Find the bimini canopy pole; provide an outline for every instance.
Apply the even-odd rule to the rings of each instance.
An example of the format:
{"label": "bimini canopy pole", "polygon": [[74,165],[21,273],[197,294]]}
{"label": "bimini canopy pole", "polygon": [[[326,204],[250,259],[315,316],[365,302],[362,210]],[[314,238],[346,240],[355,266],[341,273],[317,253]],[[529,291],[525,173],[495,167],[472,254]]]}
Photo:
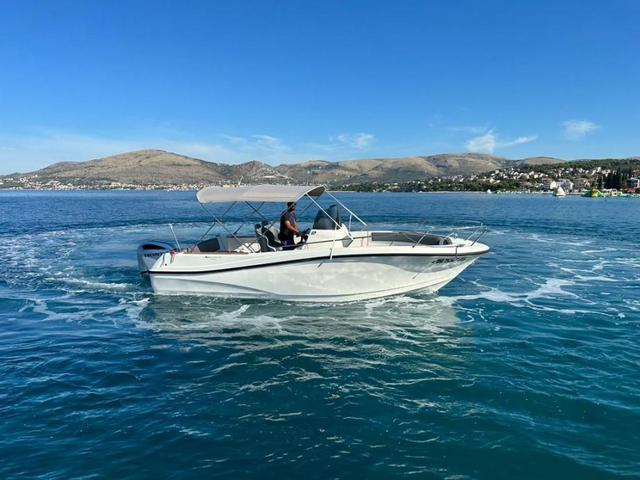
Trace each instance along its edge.
{"label": "bimini canopy pole", "polygon": [[[222,219],[230,210],[234,206],[236,202],[233,202],[227,210],[223,214],[221,218],[219,219],[208,209],[202,204],[203,207],[215,221],[238,242],[238,245],[243,245],[242,241],[232,232],[228,229],[222,221]],[[256,253],[252,247],[250,243],[247,247],[254,253]],[[214,226],[212,225],[209,230]]]}
{"label": "bimini canopy pole", "polygon": [[[228,187],[214,186],[206,187],[198,191],[196,196],[198,201],[208,213],[218,223],[234,238],[239,241],[239,239],[222,223],[222,219],[218,219],[211,211],[203,205],[207,203],[219,203],[234,202],[232,205],[240,201],[247,203],[251,208],[263,218],[268,221],[259,211],[260,207],[256,210],[249,202],[276,203],[288,203],[297,201],[305,195],[326,214],[326,211],[315,202],[312,197],[317,197],[321,195],[325,192],[325,186],[265,185],[258,185],[256,186]],[[211,230],[213,225],[205,234]],[[269,222],[271,226],[274,222]],[[245,221],[242,226],[247,222]]]}
{"label": "bimini canopy pole", "polygon": [[265,202],[261,202],[263,203],[257,208],[256,208],[249,202],[245,202],[257,215],[270,224],[269,226],[270,226],[275,222],[270,222],[269,219],[264,216],[260,211]]}
{"label": "bimini canopy pole", "polygon": [[341,202],[333,195],[330,192],[326,191],[325,193],[331,197],[334,200],[348,212],[362,224],[363,226],[368,227],[367,223],[365,222],[361,219],[351,210],[345,205]]}
{"label": "bimini canopy pole", "polygon": [[[249,216],[246,216],[242,223],[235,231],[236,234],[248,223],[251,218],[251,214],[247,215]],[[249,202],[244,202],[255,212],[259,213],[260,207],[261,209],[265,202],[263,202],[257,207],[257,211]]]}
{"label": "bimini canopy pole", "polygon": [[[307,195],[310,200],[332,221],[337,228],[335,229],[334,230],[334,237],[335,235],[335,230],[339,230],[343,227],[341,225],[337,223],[335,219],[320,205],[314,200],[311,196]],[[347,234],[352,241],[354,241],[354,239],[349,231],[347,231]]]}
{"label": "bimini canopy pole", "polygon": [[[197,241],[196,243],[192,245],[191,250],[192,250],[200,243],[219,221],[202,203],[199,203],[204,210],[211,216],[215,219],[215,220],[205,232]],[[235,203],[234,201],[227,209],[223,214],[221,218],[222,219],[228,213]]]}

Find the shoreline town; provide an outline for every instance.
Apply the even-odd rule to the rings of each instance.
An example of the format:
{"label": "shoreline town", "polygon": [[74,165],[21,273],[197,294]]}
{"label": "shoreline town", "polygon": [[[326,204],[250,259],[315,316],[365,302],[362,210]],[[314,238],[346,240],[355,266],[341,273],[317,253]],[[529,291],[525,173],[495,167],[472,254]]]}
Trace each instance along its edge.
{"label": "shoreline town", "polygon": [[[390,182],[365,181],[356,183],[325,182],[329,189],[336,191],[371,192],[414,192],[418,193],[445,192],[529,193],[555,194],[560,190],[567,195],[579,195],[596,198],[607,197],[640,197],[640,161],[618,160],[590,160],[586,161],[573,161],[562,164],[536,165],[526,165],[503,168],[480,174],[439,176],[417,180]],[[33,174],[17,174],[0,177],[0,190],[149,190],[194,191],[215,183],[202,182],[148,183],[123,182],[106,179],[90,180],[83,178],[57,179]],[[270,183],[285,184],[308,184],[284,177],[275,182],[273,178],[255,178],[246,184]],[[236,186],[244,182],[221,181],[216,185],[226,187]]]}

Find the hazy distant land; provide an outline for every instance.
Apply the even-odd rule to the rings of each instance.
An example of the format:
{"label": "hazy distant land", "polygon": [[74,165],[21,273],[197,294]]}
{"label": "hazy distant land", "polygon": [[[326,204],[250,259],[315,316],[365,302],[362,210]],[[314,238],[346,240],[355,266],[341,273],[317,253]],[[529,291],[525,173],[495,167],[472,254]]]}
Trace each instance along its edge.
{"label": "hazy distant land", "polygon": [[[338,187],[357,184],[390,184],[438,178],[456,180],[474,178],[491,171],[521,169],[530,170],[536,167],[547,169],[555,164],[560,168],[566,165],[565,160],[549,157],[534,157],[516,160],[493,155],[474,153],[444,154],[396,158],[378,158],[330,162],[323,160],[313,160],[295,164],[285,164],[273,166],[257,161],[234,165],[210,162],[160,150],[141,150],[83,162],[59,162],[37,171],[0,176],[0,188],[195,188],[212,184],[252,184],[263,183],[286,184],[324,184]],[[635,158],[625,160],[634,162],[639,159]]]}
{"label": "hazy distant land", "polygon": [[246,183],[308,183],[337,184],[371,182],[394,182],[415,180],[430,177],[476,174],[513,165],[560,163],[561,159],[538,157],[521,160],[512,160],[494,155],[470,153],[407,157],[401,158],[379,158],[330,162],[323,160],[313,160],[295,164],[284,164],[274,167],[258,161],[253,161],[236,165],[210,162],[160,150],[141,150],[83,162],[59,162],[37,171],[3,176],[12,178],[23,177],[37,179],[39,183],[55,181],[77,185],[96,186],[113,183],[144,186],[151,185],[164,185]]}

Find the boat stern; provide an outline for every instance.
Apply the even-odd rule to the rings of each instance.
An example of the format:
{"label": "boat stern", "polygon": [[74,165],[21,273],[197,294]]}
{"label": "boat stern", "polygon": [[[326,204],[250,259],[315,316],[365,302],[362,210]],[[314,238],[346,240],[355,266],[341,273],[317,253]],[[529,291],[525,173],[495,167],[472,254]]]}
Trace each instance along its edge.
{"label": "boat stern", "polygon": [[174,246],[164,242],[148,241],[139,245],[137,249],[137,256],[139,268],[141,274],[146,274],[163,255],[174,250]]}

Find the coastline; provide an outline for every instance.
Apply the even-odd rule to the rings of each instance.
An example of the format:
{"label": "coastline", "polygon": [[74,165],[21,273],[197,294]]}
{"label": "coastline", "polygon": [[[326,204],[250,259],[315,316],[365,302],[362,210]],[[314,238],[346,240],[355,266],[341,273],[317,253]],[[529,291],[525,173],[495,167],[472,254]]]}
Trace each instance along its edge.
{"label": "coastline", "polygon": [[[408,194],[435,195],[439,194],[450,195],[515,196],[529,195],[536,196],[553,196],[553,192],[519,191],[502,191],[489,193],[482,191],[469,191],[453,190],[431,191],[395,191],[391,190],[366,192],[353,190],[334,190],[329,188],[327,191],[336,194],[344,193],[353,194]],[[88,193],[109,192],[191,192],[195,193],[200,189],[196,188],[183,189],[173,188],[95,188],[87,187],[85,188],[65,188],[61,189],[53,188],[0,188],[0,195],[4,192],[86,192]],[[614,196],[606,195],[598,198],[640,198],[640,195],[636,196],[631,195],[621,196]],[[566,197],[575,197],[592,198],[583,196],[586,192],[566,193]]]}

